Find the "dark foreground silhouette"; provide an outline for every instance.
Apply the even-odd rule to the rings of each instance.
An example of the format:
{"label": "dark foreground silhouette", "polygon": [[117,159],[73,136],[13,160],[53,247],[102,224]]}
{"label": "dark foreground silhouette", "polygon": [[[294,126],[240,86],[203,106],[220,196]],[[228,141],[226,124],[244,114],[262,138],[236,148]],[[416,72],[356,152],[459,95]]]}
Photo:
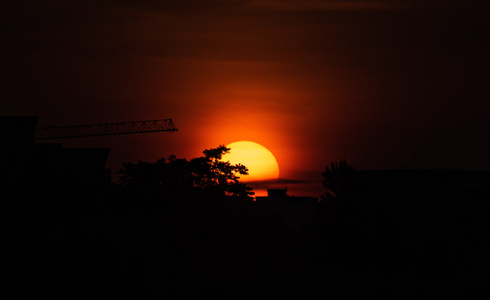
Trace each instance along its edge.
{"label": "dark foreground silhouette", "polygon": [[[384,204],[387,196],[378,185],[375,195],[360,192],[375,183],[371,181],[346,188],[342,193],[344,198],[327,191],[333,198],[317,202],[305,222],[295,227],[279,210],[252,201],[249,187],[234,180],[236,173],[245,171],[240,167],[218,164],[216,159],[226,149],[219,148],[206,151],[204,156],[190,161],[172,158],[153,163],[126,164],[120,173],[121,184],[111,183],[107,176],[87,176],[51,165],[34,167],[28,174],[16,177],[4,190],[14,194],[5,197],[9,236],[7,260],[13,264],[9,269],[11,281],[15,282],[18,295],[29,294],[68,298],[76,296],[194,299],[223,298],[232,299],[267,298],[272,299],[363,298],[417,298],[421,296],[468,296],[485,289],[488,261],[488,210],[467,211],[462,214],[440,209],[437,213],[406,213]],[[214,177],[217,169],[225,172],[224,177]],[[483,194],[476,194],[474,199],[480,199]]]}

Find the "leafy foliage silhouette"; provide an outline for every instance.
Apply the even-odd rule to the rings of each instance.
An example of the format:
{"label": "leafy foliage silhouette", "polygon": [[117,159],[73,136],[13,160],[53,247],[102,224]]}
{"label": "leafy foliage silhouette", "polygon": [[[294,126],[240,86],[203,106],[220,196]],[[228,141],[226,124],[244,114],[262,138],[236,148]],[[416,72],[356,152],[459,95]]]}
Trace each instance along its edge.
{"label": "leafy foliage silhouette", "polygon": [[136,188],[144,192],[169,197],[176,196],[176,197],[188,195],[211,196],[215,197],[226,196],[234,196],[244,198],[250,198],[254,193],[248,185],[239,182],[240,176],[248,174],[248,169],[243,165],[239,164],[233,165],[228,161],[226,162],[221,160],[222,156],[231,150],[223,145],[218,146],[220,147],[203,150],[203,156],[188,160],[184,158],[176,158],[173,154],[166,159],[162,158],[153,163],[149,162],[138,161],[138,163],[124,163],[123,168],[118,172],[121,185],[129,187]]}
{"label": "leafy foliage silhouette", "polygon": [[355,177],[356,169],[345,161],[345,159],[341,159],[338,163],[336,162],[331,162],[330,169],[327,165],[325,168],[325,172],[322,173],[323,178],[322,182],[325,188],[326,188],[326,192],[321,196],[322,201],[336,201],[334,202],[343,201],[347,201],[352,200],[354,195],[355,181],[354,183]]}

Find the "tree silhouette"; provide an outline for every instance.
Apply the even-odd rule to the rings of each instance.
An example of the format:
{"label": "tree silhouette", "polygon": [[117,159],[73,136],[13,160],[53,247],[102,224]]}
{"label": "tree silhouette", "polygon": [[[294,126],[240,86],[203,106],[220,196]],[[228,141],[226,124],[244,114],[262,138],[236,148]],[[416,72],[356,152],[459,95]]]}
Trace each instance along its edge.
{"label": "tree silhouette", "polygon": [[345,161],[345,159],[342,159],[338,162],[331,162],[330,168],[327,164],[323,173],[323,178],[322,182],[325,188],[325,193],[321,196],[320,205],[321,208],[320,213],[321,219],[318,224],[328,233],[330,240],[343,245],[344,248],[339,248],[341,252],[347,249],[355,241],[360,241],[364,239],[362,232],[365,228],[369,228],[363,215],[363,207],[362,198],[360,192],[361,189],[356,174],[356,169]]}
{"label": "tree silhouette", "polygon": [[254,194],[251,187],[239,182],[240,176],[248,174],[248,169],[244,166],[240,164],[233,165],[228,162],[220,160],[224,154],[228,153],[230,149],[221,144],[219,147],[203,150],[203,156],[188,160],[184,158],[177,158],[173,155],[169,156],[168,159],[162,158],[153,163],[138,161],[138,163],[124,163],[122,169],[118,172],[120,181],[122,185],[139,189],[144,192],[164,196],[179,196],[191,194],[205,196],[233,196],[245,198],[249,198]]}
{"label": "tree silhouette", "polygon": [[350,202],[353,200],[355,193],[355,177],[356,169],[345,161],[345,159],[341,159],[340,162],[331,162],[330,169],[327,165],[325,168],[325,172],[322,173],[323,178],[322,183],[326,189],[325,193],[321,196],[321,200],[331,203],[343,203]]}

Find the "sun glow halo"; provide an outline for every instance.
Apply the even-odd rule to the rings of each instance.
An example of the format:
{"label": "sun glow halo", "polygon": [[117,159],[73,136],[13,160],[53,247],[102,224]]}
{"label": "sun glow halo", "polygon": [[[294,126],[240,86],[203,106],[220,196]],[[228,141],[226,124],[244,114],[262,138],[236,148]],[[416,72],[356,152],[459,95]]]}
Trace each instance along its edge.
{"label": "sun glow halo", "polygon": [[274,180],[279,178],[279,166],[273,154],[268,149],[261,145],[250,141],[240,141],[229,144],[225,147],[230,148],[230,152],[224,155],[222,159],[224,161],[228,161],[232,164],[237,164],[239,163],[247,167],[249,171],[249,175],[244,175],[241,177],[241,181],[251,181]]}

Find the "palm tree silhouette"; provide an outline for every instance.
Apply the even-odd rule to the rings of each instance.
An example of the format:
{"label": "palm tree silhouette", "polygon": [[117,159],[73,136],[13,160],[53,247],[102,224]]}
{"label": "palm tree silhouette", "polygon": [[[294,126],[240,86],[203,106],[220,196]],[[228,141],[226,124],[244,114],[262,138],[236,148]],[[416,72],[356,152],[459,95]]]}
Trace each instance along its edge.
{"label": "palm tree silhouette", "polygon": [[322,201],[339,203],[344,202],[349,202],[352,200],[354,192],[354,180],[356,169],[345,161],[345,159],[341,159],[340,162],[332,162],[330,166],[325,166],[325,172],[322,173],[323,179],[322,181],[323,185],[326,189],[325,193],[321,197]]}

